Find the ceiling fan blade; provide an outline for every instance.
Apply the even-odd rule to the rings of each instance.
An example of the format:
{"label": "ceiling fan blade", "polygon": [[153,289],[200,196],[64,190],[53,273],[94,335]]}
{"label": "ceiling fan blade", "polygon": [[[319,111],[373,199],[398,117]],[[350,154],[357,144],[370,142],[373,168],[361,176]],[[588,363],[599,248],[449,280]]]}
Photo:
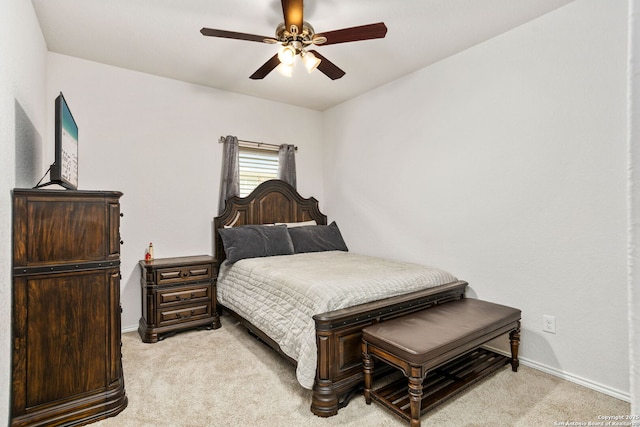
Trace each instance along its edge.
{"label": "ceiling fan blade", "polygon": [[280,61],[277,54],[272,57],[257,70],[249,78],[255,80],[262,79],[268,75],[272,71],[280,64]]}
{"label": "ceiling fan blade", "polygon": [[321,45],[326,45],[333,44],[356,41],[380,38],[384,38],[387,32],[387,26],[382,22],[377,23],[347,28],[316,34],[316,37],[324,36],[327,40]]}
{"label": "ceiling fan blade", "polygon": [[199,31],[205,36],[208,36],[224,38],[243,40],[260,42],[264,42],[266,38],[267,39],[271,39],[271,37],[262,36],[250,34],[236,32],[216,29],[207,28],[203,28]]}
{"label": "ceiling fan blade", "polygon": [[342,77],[346,74],[343,70],[338,67],[315,50],[309,50],[309,52],[313,53],[317,58],[321,60],[320,64],[318,65],[317,69],[323,73],[331,79],[334,80],[338,79]]}
{"label": "ceiling fan blade", "polygon": [[303,29],[303,0],[281,0],[286,30],[290,31],[292,25],[294,25],[298,28],[298,32],[301,33]]}

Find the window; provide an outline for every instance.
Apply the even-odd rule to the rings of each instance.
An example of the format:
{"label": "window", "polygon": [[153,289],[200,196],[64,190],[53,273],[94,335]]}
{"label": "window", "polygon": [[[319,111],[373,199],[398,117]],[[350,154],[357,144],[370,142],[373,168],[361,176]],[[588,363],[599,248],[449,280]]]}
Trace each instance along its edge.
{"label": "window", "polygon": [[239,175],[240,197],[245,197],[261,183],[268,180],[277,178],[278,170],[278,151],[266,149],[249,148],[240,146],[239,151]]}

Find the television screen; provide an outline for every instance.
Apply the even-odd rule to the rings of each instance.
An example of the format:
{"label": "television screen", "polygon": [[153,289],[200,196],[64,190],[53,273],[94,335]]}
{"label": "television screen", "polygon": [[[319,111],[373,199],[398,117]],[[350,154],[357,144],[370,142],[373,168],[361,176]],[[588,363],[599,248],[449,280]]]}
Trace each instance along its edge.
{"label": "television screen", "polygon": [[77,189],[78,183],[78,128],[65,99],[61,92],[55,101],[55,162],[52,166],[51,173],[51,181],[64,187],[71,189]]}

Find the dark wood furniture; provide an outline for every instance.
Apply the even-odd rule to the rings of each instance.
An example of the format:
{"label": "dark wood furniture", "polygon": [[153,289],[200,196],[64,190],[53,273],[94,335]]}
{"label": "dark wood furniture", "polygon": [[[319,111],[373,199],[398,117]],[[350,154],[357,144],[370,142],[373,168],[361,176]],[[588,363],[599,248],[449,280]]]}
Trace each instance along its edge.
{"label": "dark wood furniture", "polygon": [[216,329],[221,326],[216,304],[216,285],[217,271],[215,259],[209,255],[193,256],[157,259],[149,261],[143,260],[139,262],[142,273],[141,277],[142,297],[142,317],[140,318],[138,331],[144,343],[154,343],[171,334],[188,329],[199,327],[206,327],[210,329]]}
{"label": "dark wood furniture", "polygon": [[[311,405],[312,412],[318,416],[327,417],[337,414],[339,409],[347,404],[352,393],[362,385],[363,380],[361,346],[361,331],[363,327],[432,306],[437,303],[463,298],[467,282],[459,281],[434,288],[334,311],[315,315],[318,361]],[[222,214],[214,219],[214,227],[215,255],[219,265],[224,261],[225,255],[222,241],[216,230],[226,225],[266,224],[280,222],[297,222],[314,220],[319,224],[327,224],[327,217],[320,212],[316,198],[304,198],[288,184],[279,180],[272,180],[261,184],[248,196],[244,198],[235,197],[228,200]],[[282,352],[277,343],[252,324],[250,320],[242,318],[227,307],[222,307],[252,332],[293,363],[297,363]]]}
{"label": "dark wood furniture", "polygon": [[121,192],[14,189],[13,194],[13,286],[11,398],[11,426],[30,426],[81,425],[118,414],[127,406],[121,360],[120,251],[119,221]]}
{"label": "dark wood furniture", "polygon": [[[362,348],[364,372],[364,397],[367,404],[373,399],[410,422],[411,427],[420,427],[420,416],[433,407],[510,362],[513,372],[517,372],[521,310],[476,299],[461,299],[365,328],[362,331]],[[374,368],[373,357],[401,370],[406,377],[372,391],[372,380]],[[509,332],[511,347],[511,359],[479,347],[491,340]]]}

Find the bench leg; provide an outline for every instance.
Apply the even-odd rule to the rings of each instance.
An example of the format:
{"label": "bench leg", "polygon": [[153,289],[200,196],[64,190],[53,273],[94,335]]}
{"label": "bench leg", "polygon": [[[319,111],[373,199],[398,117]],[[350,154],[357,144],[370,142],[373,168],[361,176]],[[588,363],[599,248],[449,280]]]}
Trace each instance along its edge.
{"label": "bench leg", "polygon": [[408,389],[410,400],[410,408],[411,414],[410,427],[420,427],[421,423],[420,419],[422,394],[422,388],[423,378],[415,377],[409,377],[408,380],[409,382]]}
{"label": "bench leg", "polygon": [[510,332],[509,335],[511,347],[511,364],[513,372],[517,372],[519,365],[518,352],[520,340],[520,325],[518,322],[518,328]]}
{"label": "bench leg", "polygon": [[365,402],[368,406],[371,402],[371,392],[373,372],[374,366],[374,362],[372,358],[367,351],[366,344],[363,344],[363,350],[364,382],[364,388],[363,395],[364,393]]}

